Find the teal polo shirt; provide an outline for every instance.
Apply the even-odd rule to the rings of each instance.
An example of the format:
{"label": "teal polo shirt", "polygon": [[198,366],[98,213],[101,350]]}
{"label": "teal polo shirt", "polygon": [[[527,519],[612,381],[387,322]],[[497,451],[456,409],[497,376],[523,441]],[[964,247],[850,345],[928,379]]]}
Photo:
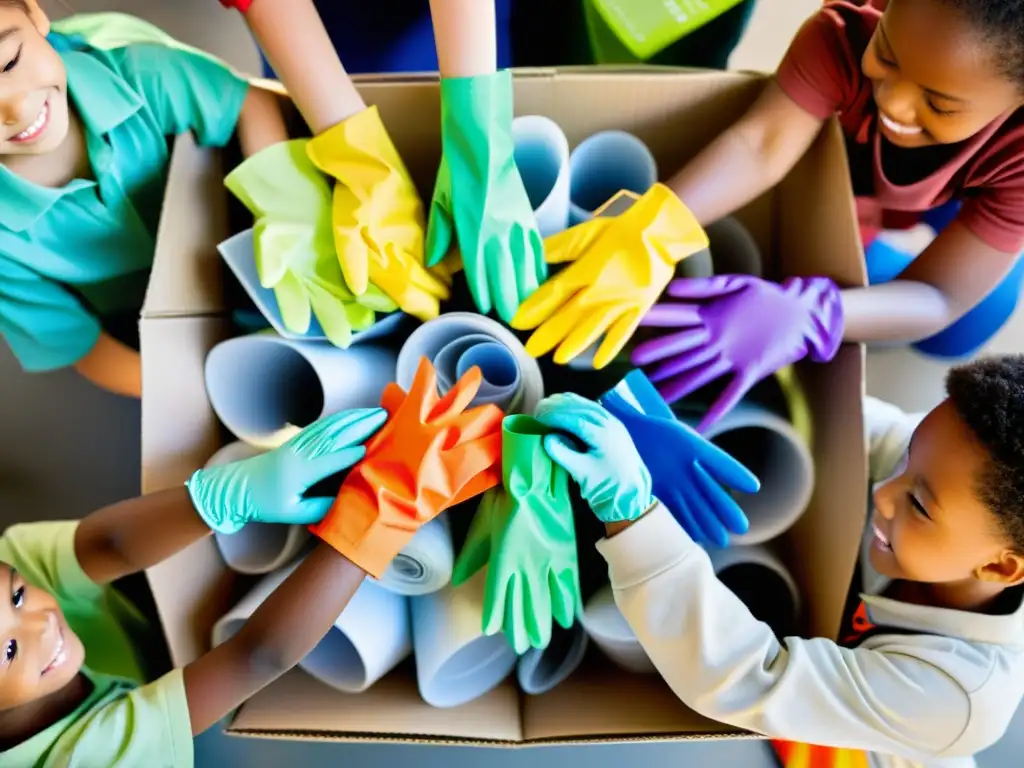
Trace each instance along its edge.
{"label": "teal polo shirt", "polygon": [[66,68],[69,97],[86,130],[86,145],[95,180],[75,179],[62,188],[43,187],[29,182],[0,165],[0,331],[26,371],[46,371],[73,365],[92,349],[102,329],[102,317],[140,311],[153,256],[168,167],[171,137],[191,130],[201,146],[224,146],[233,135],[249,83],[210,57],[176,48],[147,43],[106,50],[89,48],[60,52]]}

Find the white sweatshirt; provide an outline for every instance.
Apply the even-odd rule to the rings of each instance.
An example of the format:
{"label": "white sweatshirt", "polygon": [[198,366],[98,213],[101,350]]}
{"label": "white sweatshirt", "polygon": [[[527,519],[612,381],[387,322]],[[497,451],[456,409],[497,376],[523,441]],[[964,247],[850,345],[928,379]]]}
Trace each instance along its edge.
{"label": "white sweatshirt", "polygon": [[[845,648],[828,639],[789,637],[779,641],[714,574],[707,553],[693,542],[665,508],[659,505],[629,528],[597,545],[607,562],[617,604],[657,669],[682,701],[704,716],[775,739],[866,750],[881,755],[899,755],[903,766],[926,761],[928,766],[972,765],[969,757],[1000,739],[1024,694],[1024,602],[1013,614],[993,616],[904,603],[874,594],[861,594],[872,624],[912,632],[873,634],[855,648]],[[899,464],[921,415],[909,416],[893,406],[871,399],[865,404],[870,438],[872,479],[886,479]],[[884,582],[862,567],[865,576],[883,590]]]}

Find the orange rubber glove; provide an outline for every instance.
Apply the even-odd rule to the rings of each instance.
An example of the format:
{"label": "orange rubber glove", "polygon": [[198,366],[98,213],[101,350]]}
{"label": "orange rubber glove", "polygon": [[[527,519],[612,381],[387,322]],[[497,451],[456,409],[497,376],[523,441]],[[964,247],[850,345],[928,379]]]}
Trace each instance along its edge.
{"label": "orange rubber glove", "polygon": [[490,404],[466,410],[478,391],[482,378],[479,368],[471,368],[442,399],[438,397],[436,373],[430,361],[422,358],[408,395],[394,382],[385,389],[380,403],[390,414],[387,422],[366,446],[366,455],[347,476],[331,509],[319,524],[311,526],[309,530],[376,579],[381,576],[392,559],[406,546],[417,530],[444,510],[476,496],[501,483],[502,409]]}

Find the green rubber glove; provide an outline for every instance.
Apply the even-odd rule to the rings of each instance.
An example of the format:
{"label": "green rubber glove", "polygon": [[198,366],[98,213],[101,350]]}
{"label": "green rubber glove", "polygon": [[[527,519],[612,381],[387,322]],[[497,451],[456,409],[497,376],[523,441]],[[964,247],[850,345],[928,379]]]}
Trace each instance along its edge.
{"label": "green rubber glove", "polygon": [[530,416],[515,415],[504,418],[502,446],[504,488],[494,488],[483,497],[453,572],[453,585],[461,584],[486,565],[488,569],[484,600],[484,633],[491,635],[503,630],[519,655],[531,647],[545,649],[551,640],[552,619],[565,628],[571,627],[581,608],[581,600],[575,530],[566,472],[549,458],[542,444],[548,430]]}
{"label": "green rubber glove", "polygon": [[441,81],[442,119],[442,157],[429,214],[427,234],[427,267],[432,267],[444,260],[456,237],[468,285],[480,313],[487,314],[493,307],[504,322],[510,322],[518,307],[546,279],[547,271],[542,242],[529,199],[514,159],[512,77],[506,69],[493,74],[462,78],[446,78]]}
{"label": "green rubber glove", "polygon": [[373,285],[360,297],[354,297],[344,281],[334,242],[332,223],[332,191],[329,181],[314,165],[307,155],[308,140],[302,139],[272,145],[245,161],[225,178],[225,186],[250,210],[256,220],[253,232],[256,264],[262,287],[273,288],[285,328],[296,333],[306,333],[314,314],[329,341],[336,346],[346,348],[351,342],[352,332],[365,329],[375,322],[375,312],[390,312],[396,309],[395,303]]}
{"label": "green rubber glove", "polygon": [[212,530],[226,534],[234,533],[250,522],[309,525],[320,521],[334,502],[334,498],[303,498],[303,494],[313,485],[355,464],[366,453],[363,444],[387,421],[387,412],[381,408],[348,410],[317,420],[275,450],[240,461],[196,471],[186,483],[194,508]]}

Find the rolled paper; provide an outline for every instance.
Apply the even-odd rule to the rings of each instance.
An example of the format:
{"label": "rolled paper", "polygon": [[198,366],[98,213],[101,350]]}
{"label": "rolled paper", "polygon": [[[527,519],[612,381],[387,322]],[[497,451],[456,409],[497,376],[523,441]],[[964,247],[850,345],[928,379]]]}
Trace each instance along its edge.
{"label": "rolled paper", "polygon": [[638,138],[624,131],[610,130],[592,135],[576,147],[570,155],[570,226],[589,220],[594,212],[621,190],[627,190],[641,195],[657,182],[657,164],[649,148]]}
{"label": "rolled paper", "polygon": [[580,665],[585,655],[588,645],[588,637],[581,624],[577,622],[568,630],[554,623],[551,641],[545,649],[532,648],[520,657],[517,667],[517,680],[521,689],[529,695],[539,695],[550,691],[570,676]]}
{"label": "rolled paper", "polygon": [[409,337],[398,354],[395,381],[408,392],[421,358],[425,357],[433,363],[437,374],[439,390],[442,395],[468,370],[475,365],[480,367],[484,382],[473,401],[473,406],[492,402],[507,413],[533,413],[544,394],[543,378],[537,360],[527,354],[523,345],[515,335],[497,321],[474,313],[454,312],[442,315],[421,325]]}
{"label": "rolled paper", "polygon": [[538,229],[544,238],[567,228],[569,219],[569,197],[570,183],[569,160],[569,143],[562,129],[550,118],[534,115],[516,117],[513,121],[514,157],[535,215]]}
{"label": "rolled paper", "polygon": [[779,639],[799,633],[802,600],[799,590],[790,572],[776,555],[766,546],[736,546],[723,549],[710,550],[709,555],[714,570],[720,581],[733,591],[757,619],[767,623]]}
{"label": "rolled paper", "polygon": [[395,378],[396,354],[384,346],[361,344],[340,350],[326,342],[298,341],[284,338],[268,330],[220,342],[208,354],[205,365],[205,382],[211,406],[226,428],[244,442],[265,449],[276,448],[303,428],[320,417],[348,409],[377,407],[384,387]]}
{"label": "rolled paper", "polygon": [[[747,228],[736,217],[728,216],[713,223],[705,228],[709,241],[709,247],[714,275],[732,274],[744,274],[758,276],[763,276],[763,260],[761,250]],[[682,263],[691,261],[693,256]],[[693,277],[698,275],[685,275]]]}
{"label": "rolled paper", "polygon": [[405,548],[396,556],[379,581],[380,586],[390,591],[407,596],[430,594],[448,585],[452,578],[454,555],[451,532],[447,520],[447,513],[443,513],[419,529]]}
{"label": "rolled paper", "polygon": [[[326,341],[326,335],[315,315],[311,317],[309,328],[301,334],[290,331],[285,327],[273,289],[262,286],[256,269],[252,229],[247,229],[220,243],[218,249],[224,261],[256,307],[273,329],[284,339],[308,341]],[[372,326],[352,333],[352,343],[363,343],[387,337],[397,332],[409,318],[399,311],[386,315],[380,316]]]}
{"label": "rolled paper", "polygon": [[595,593],[585,605],[581,622],[586,633],[608,659],[623,669],[638,674],[656,674],[656,669],[626,620],[615,603],[611,585],[606,585]]}
{"label": "rolled paper", "polygon": [[[305,526],[249,523],[235,534],[214,533],[214,539],[227,566],[238,573],[254,575],[270,573],[292,562],[303,550],[311,537]],[[246,459],[261,454],[264,450],[237,440],[221,448],[207,462],[205,467],[212,467]]]}
{"label": "rolled paper", "polygon": [[422,699],[432,706],[441,708],[456,707],[474,700],[494,689],[511,674],[517,663],[515,651],[502,633],[488,636],[482,633],[486,568],[455,589],[450,585],[429,595],[408,598],[411,606],[414,651],[418,686]]}

